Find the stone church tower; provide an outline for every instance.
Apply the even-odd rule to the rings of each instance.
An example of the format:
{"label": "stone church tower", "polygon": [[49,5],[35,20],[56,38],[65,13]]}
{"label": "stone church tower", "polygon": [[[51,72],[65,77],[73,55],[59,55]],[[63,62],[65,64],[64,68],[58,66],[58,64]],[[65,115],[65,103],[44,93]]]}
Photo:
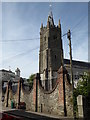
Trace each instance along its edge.
{"label": "stone church tower", "polygon": [[39,61],[39,71],[41,79],[42,80],[43,80],[43,86],[46,86],[44,85],[45,83],[44,81],[48,81],[48,88],[52,89],[52,83],[57,76],[57,72],[60,67],[62,63],[62,45],[61,32],[61,28],[60,19],[57,26],[55,25],[54,24],[53,16],[52,12],[52,10],[48,16],[47,24],[44,28],[43,24],[41,24],[40,33],[40,46]]}

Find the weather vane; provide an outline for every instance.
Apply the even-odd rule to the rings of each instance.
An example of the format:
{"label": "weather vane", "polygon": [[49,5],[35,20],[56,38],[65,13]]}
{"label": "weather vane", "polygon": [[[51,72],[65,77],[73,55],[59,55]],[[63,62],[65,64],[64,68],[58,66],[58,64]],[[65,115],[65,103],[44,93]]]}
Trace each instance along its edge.
{"label": "weather vane", "polygon": [[49,5],[50,9],[50,13],[52,11],[52,7],[51,0]]}
{"label": "weather vane", "polygon": [[52,7],[51,3],[49,6]]}
{"label": "weather vane", "polygon": [[49,5],[49,15],[52,19],[53,18],[52,9],[52,4],[51,0],[50,0]]}

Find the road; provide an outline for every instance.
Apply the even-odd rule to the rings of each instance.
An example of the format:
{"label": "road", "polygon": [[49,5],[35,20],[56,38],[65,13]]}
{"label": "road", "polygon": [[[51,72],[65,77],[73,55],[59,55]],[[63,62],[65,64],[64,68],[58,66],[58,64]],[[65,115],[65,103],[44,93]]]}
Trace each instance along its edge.
{"label": "road", "polygon": [[69,118],[63,117],[64,118],[61,117],[59,118],[55,116],[44,115],[39,113],[40,114],[32,112],[27,112],[23,110],[12,110],[10,111],[6,111],[3,113],[8,113],[6,114],[11,115],[19,117],[23,118],[21,119],[24,120],[73,120],[73,118]]}

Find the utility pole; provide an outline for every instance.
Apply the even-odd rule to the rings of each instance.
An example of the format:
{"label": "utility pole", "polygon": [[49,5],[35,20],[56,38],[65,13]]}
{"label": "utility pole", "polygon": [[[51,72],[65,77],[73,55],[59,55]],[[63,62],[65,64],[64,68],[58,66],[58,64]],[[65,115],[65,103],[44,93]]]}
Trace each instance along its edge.
{"label": "utility pole", "polygon": [[69,41],[69,45],[70,53],[70,67],[71,79],[72,87],[72,91],[73,103],[73,117],[74,115],[74,85],[73,76],[72,63],[72,54],[71,41],[71,32],[72,31],[68,30],[67,37]]}
{"label": "utility pole", "polygon": [[73,80],[73,76],[72,63],[72,54],[71,41],[71,34],[70,29],[67,34],[68,40],[69,40],[69,44],[70,54],[69,52],[70,56],[70,67],[71,77],[71,81],[74,88]]}
{"label": "utility pole", "polygon": [[62,38],[61,41],[61,65],[63,68],[63,88],[64,100],[64,116],[67,116],[66,104],[66,100],[65,89],[65,79],[64,66],[64,62],[63,51]]}

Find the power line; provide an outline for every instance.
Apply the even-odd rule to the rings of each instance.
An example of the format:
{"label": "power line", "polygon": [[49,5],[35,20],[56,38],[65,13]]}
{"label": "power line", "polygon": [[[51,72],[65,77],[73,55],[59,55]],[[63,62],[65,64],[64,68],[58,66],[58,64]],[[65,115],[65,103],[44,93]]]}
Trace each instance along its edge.
{"label": "power line", "polygon": [[73,27],[72,27],[71,31],[73,32],[77,26],[81,24],[85,18],[88,18],[86,17],[88,16],[84,15],[77,24]]}
{"label": "power line", "polygon": [[67,33],[66,33],[61,36],[62,37],[63,37],[67,35]]}
{"label": "power line", "polygon": [[16,42],[25,41],[23,42],[27,41],[30,41],[39,39],[41,38],[30,38],[28,39],[10,39],[4,40],[0,40],[1,44],[3,42]]}
{"label": "power line", "polygon": [[[4,39],[5,40],[0,40],[0,43],[7,42],[18,42],[25,41],[23,42],[28,41],[30,41],[39,39],[41,38],[30,38],[28,39],[6,39],[8,40]],[[76,27],[80,24],[81,24],[81,22],[88,16],[84,15],[78,23],[73,27],[72,28],[71,30],[73,34],[73,29],[74,31]],[[64,33],[66,34],[62,35],[63,38],[67,33]]]}
{"label": "power line", "polygon": [[17,56],[17,58],[21,56],[23,56],[39,48],[39,46],[35,47],[37,48],[29,49],[28,51],[20,53],[16,55],[6,59],[7,60],[3,60],[5,61],[16,58]]}
{"label": "power line", "polygon": [[[71,32],[72,34],[78,31],[75,31],[76,27],[82,23],[83,21],[87,16],[86,15],[84,16],[83,17],[73,28],[72,26]],[[61,36],[63,37],[67,35],[68,34],[66,33]],[[86,16],[86,17],[85,18],[85,16]]]}
{"label": "power line", "polygon": [[[21,39],[13,40],[15,39],[7,40],[3,40],[1,41],[0,39],[0,42],[15,42],[26,41],[30,41],[39,39],[41,38],[32,38],[28,39]],[[38,49],[39,47],[35,48],[34,48],[22,53],[16,55],[10,58],[7,59],[10,59],[16,57],[21,56],[28,53],[32,52],[34,50]],[[82,19],[74,26],[72,30],[74,30],[80,23],[81,25],[81,23],[83,20],[84,19],[87,17],[83,16],[83,19]],[[67,34],[66,32],[63,36],[62,34],[62,37],[66,36]]]}

